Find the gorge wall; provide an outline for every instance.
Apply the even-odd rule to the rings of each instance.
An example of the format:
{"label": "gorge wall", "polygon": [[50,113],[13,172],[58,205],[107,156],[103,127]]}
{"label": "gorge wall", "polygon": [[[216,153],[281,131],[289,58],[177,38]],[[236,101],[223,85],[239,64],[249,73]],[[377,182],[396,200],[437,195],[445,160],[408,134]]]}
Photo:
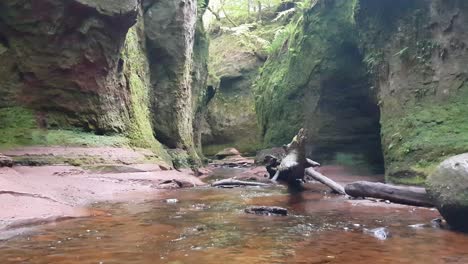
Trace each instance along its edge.
{"label": "gorge wall", "polygon": [[239,41],[240,37],[228,32],[211,33],[209,64],[211,75],[209,79],[211,88],[213,92],[213,97],[208,105],[206,115],[203,125],[202,139],[204,154],[210,156],[227,147],[234,147],[244,154],[255,154],[255,152],[260,146],[260,139],[255,110],[255,102],[253,94],[253,85],[259,69],[262,66],[263,62],[250,48]]}
{"label": "gorge wall", "polygon": [[82,145],[123,144],[138,147],[151,148],[159,158],[168,161],[172,160],[166,150],[155,138],[169,147],[180,149],[174,155],[183,154],[188,163],[199,164],[201,155],[199,121],[203,107],[206,103],[207,51],[208,45],[201,20],[206,3],[194,1],[147,1],[127,0],[123,1],[53,0],[14,0],[0,2],[0,93],[0,144],[2,148],[26,145]]}
{"label": "gorge wall", "polygon": [[303,126],[309,129],[309,152],[315,159],[324,161],[341,160],[369,165],[374,171],[383,171],[383,165],[388,180],[403,183],[421,183],[438,162],[448,156],[468,151],[467,115],[468,111],[468,91],[466,62],[468,58],[466,24],[468,16],[468,2],[453,0],[379,1],[365,0],[316,0],[293,20],[291,34],[277,51],[269,56],[256,84],[256,109],[265,146],[284,144]]}

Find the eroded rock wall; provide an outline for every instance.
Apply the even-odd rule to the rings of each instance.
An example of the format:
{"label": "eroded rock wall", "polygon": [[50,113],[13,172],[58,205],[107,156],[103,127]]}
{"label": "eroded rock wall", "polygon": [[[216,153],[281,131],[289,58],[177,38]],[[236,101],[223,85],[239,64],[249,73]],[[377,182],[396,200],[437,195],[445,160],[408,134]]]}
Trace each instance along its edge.
{"label": "eroded rock wall", "polygon": [[468,151],[468,86],[467,82],[468,72],[466,65],[468,61],[468,3],[464,1],[418,0],[420,1],[383,1],[377,5],[372,1],[362,1],[357,19],[363,41],[363,48],[374,74],[375,84],[379,91],[382,129],[382,140],[386,162],[387,174],[392,181],[405,182],[408,177],[418,177],[422,180],[441,161],[448,156]]}
{"label": "eroded rock wall", "polygon": [[240,37],[228,32],[213,34],[210,47],[210,71],[212,75],[210,79],[210,84],[213,90],[214,97],[208,104],[202,137],[203,149],[206,155],[213,155],[225,148],[230,147],[234,147],[243,153],[254,153],[259,147],[260,140],[255,109],[253,90],[254,81],[263,62],[251,49],[240,43]]}
{"label": "eroded rock wall", "polygon": [[[0,146],[7,147],[22,145],[91,144],[128,145],[153,149],[160,158],[168,160],[168,155],[155,136],[170,147],[182,148],[196,164],[200,160],[196,150],[194,127],[196,105],[204,95],[207,70],[203,58],[207,48],[207,42],[203,42],[204,30],[196,10],[200,8],[196,1],[184,2],[163,1],[111,0],[90,1],[86,0],[37,0],[15,0],[0,2],[0,90],[2,94],[0,101]],[[93,135],[104,135],[100,139]]]}
{"label": "eroded rock wall", "polygon": [[[383,155],[387,180],[405,183],[422,183],[425,177],[441,159],[447,156],[468,151],[467,115],[468,89],[466,83],[467,33],[466,22],[468,11],[466,2],[454,0],[377,1],[367,0],[352,1],[338,0],[322,0],[305,10],[303,16],[297,20],[297,27],[284,44],[284,48],[269,58],[257,84],[256,105],[265,145],[277,145],[285,143],[301,127],[308,127],[311,132],[309,146],[311,154],[329,160],[333,154],[339,158],[341,152],[361,157],[370,165],[379,163],[378,155]],[[345,161],[350,157],[341,156]]]}
{"label": "eroded rock wall", "polygon": [[[204,43],[204,32],[201,21],[203,7],[199,8],[197,0],[183,1],[176,1],[165,0],[161,1],[147,1],[144,15],[149,52],[153,97],[152,107],[157,138],[164,144],[170,147],[186,150],[195,160],[199,159],[197,151],[198,136],[199,132],[194,132],[194,120],[200,119],[194,115],[200,111],[197,104],[202,104],[204,100],[199,98],[204,96],[206,77],[206,54],[203,50],[207,48],[207,43]],[[207,4],[200,3],[201,7]]]}
{"label": "eroded rock wall", "polygon": [[121,64],[119,68],[119,55],[129,28],[135,23],[138,13],[138,4],[136,0],[128,0],[118,4],[117,1],[101,1],[102,5],[88,1],[71,1],[43,0],[35,1],[15,0],[0,2],[0,37],[2,44],[2,67],[1,71],[2,89],[7,91],[7,96],[2,98],[1,106],[19,106],[33,110],[36,114],[46,113],[50,124],[79,126],[99,133],[122,132],[129,117],[128,110],[125,106],[129,104],[127,93],[122,87],[119,72],[123,69]]}

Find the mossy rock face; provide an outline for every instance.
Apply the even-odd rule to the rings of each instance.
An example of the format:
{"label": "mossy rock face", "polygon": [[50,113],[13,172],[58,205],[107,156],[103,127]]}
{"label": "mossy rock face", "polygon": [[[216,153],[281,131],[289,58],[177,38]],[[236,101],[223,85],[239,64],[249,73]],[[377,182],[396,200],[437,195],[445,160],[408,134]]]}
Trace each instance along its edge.
{"label": "mossy rock face", "polygon": [[[123,46],[128,29],[135,23],[138,13],[138,5],[136,0],[116,1],[105,0],[101,1],[51,1],[39,0],[33,4],[22,1],[9,1],[0,3],[0,26],[2,30],[2,44],[7,50],[0,55],[6,67],[0,70],[0,79],[7,82],[1,84],[0,91],[6,91],[7,98],[2,98],[2,106],[23,106],[45,116],[51,115],[59,117],[62,126],[75,126],[102,134],[125,131],[125,120],[128,116],[125,108],[127,96],[122,87],[118,73],[120,69],[119,52]],[[118,8],[117,1],[122,4]]]}
{"label": "mossy rock face", "polygon": [[[361,0],[359,11],[355,14],[361,40],[361,48],[365,54],[365,62],[379,92],[378,97],[381,114],[382,134],[382,146],[384,151],[387,180],[398,183],[423,183],[426,176],[430,174],[442,160],[450,156],[468,151],[467,115],[468,107],[468,69],[458,66],[468,64],[468,51],[450,43],[468,43],[465,26],[468,21],[468,4],[464,2],[450,2],[437,0],[429,1],[380,1],[378,5],[375,1]],[[455,17],[456,23],[449,24]]]}
{"label": "mossy rock face", "polygon": [[441,163],[433,173],[427,178],[427,189],[429,194],[434,201],[439,211],[449,224],[453,228],[468,232],[468,154],[462,154],[448,159]]}
{"label": "mossy rock face", "polygon": [[201,19],[206,3],[194,1],[181,1],[165,0],[161,1],[146,1],[144,14],[145,30],[150,65],[152,98],[151,107],[153,115],[153,125],[157,139],[170,148],[186,149],[191,158],[197,163],[201,162],[199,127],[200,120],[203,113],[203,108],[206,103],[207,53],[208,44]]}
{"label": "mossy rock face", "polygon": [[[144,5],[149,11],[145,17],[139,1],[133,0],[72,0],[68,1],[48,0],[33,1],[9,1],[0,3],[0,59],[2,63],[0,71],[0,147],[5,148],[15,146],[64,144],[93,146],[101,141],[104,146],[115,144],[150,149],[161,159],[171,163],[171,158],[155,138],[155,133],[168,129],[170,135],[175,137],[175,145],[185,148],[195,160],[199,160],[200,139],[194,120],[199,120],[204,111],[202,105],[206,105],[207,49],[208,44],[200,18],[204,8],[192,2],[184,6],[169,1],[163,2],[145,1]],[[178,21],[168,19],[170,27],[153,26],[151,18],[152,4],[164,7],[164,15],[177,13],[182,8],[190,26],[177,28]],[[154,43],[151,36],[169,36],[165,44],[171,60],[148,61],[148,54],[154,55]],[[157,82],[170,89],[178,86],[179,90],[161,90],[156,103],[169,102],[170,107],[161,111],[154,111],[156,102],[149,99],[155,97],[154,72],[164,68],[168,69],[164,78],[156,75]],[[185,50],[177,50],[180,46],[174,47],[173,43],[184,43],[188,40]],[[153,121],[160,116],[166,123]],[[176,116],[163,115],[166,110]],[[63,135],[68,137],[61,139],[55,135]]]}
{"label": "mossy rock face", "polygon": [[210,45],[210,71],[213,77],[217,79],[214,97],[208,105],[202,133],[202,140],[203,150],[205,154],[211,156],[223,149],[229,147],[234,147],[243,153],[252,154],[260,148],[260,138],[255,109],[253,90],[253,82],[257,75],[258,70],[263,63],[248,46],[242,45],[241,38],[228,32],[213,36]]}
{"label": "mossy rock face", "polygon": [[324,163],[333,162],[340,153],[356,156],[363,156],[364,166],[375,167],[378,171],[382,163],[380,146],[379,111],[375,97],[375,92],[370,89],[370,83],[357,37],[354,15],[358,1],[318,1],[314,6],[307,9],[293,20],[289,35],[270,57],[262,69],[256,85],[256,109],[262,133],[264,147],[286,144],[302,126],[309,131],[307,147],[310,154],[316,159]]}
{"label": "mossy rock face", "polygon": [[289,36],[278,51],[271,55],[262,70],[256,85],[256,109],[264,145],[269,146],[284,144],[301,127],[307,127],[311,131],[309,149],[314,158],[324,163],[342,159],[343,155],[359,157],[371,166],[384,163],[388,181],[406,184],[423,184],[425,179],[445,157],[468,151],[467,125],[468,86],[468,69],[464,67],[468,62],[466,26],[468,22],[468,4],[464,2],[450,2],[438,0],[426,1],[382,0],[330,1],[322,0],[304,11],[302,18],[296,19],[296,23]]}

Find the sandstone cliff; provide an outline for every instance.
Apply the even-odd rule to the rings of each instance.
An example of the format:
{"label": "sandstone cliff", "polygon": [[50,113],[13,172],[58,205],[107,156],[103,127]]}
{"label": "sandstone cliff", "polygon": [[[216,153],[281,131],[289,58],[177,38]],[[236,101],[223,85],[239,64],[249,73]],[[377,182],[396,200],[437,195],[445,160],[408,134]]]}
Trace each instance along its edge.
{"label": "sandstone cliff", "polygon": [[202,42],[205,34],[200,19],[204,4],[196,1],[145,1],[141,4],[138,0],[107,1],[69,0],[65,1],[49,0],[30,1],[26,0],[0,2],[0,90],[3,96],[0,100],[0,145],[5,148],[21,145],[124,145],[151,148],[159,158],[169,160],[168,154],[155,137],[171,148],[180,148],[187,153],[192,163],[199,163],[200,158],[196,151],[199,141],[194,130],[194,114],[205,94],[206,64],[203,60],[208,45]]}

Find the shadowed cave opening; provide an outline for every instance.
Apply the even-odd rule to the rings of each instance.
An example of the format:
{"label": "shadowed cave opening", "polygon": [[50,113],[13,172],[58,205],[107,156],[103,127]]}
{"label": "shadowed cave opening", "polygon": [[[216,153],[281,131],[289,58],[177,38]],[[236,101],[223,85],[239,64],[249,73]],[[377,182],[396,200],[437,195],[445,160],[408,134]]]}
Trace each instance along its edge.
{"label": "shadowed cave opening", "polygon": [[377,100],[359,50],[353,46],[344,46],[340,53],[340,57],[345,59],[338,70],[321,81],[317,113],[318,126],[316,126],[312,144],[312,156],[326,164],[338,164],[352,167],[360,170],[364,169],[369,172],[379,174],[384,174],[384,161],[381,143],[380,110]]}

